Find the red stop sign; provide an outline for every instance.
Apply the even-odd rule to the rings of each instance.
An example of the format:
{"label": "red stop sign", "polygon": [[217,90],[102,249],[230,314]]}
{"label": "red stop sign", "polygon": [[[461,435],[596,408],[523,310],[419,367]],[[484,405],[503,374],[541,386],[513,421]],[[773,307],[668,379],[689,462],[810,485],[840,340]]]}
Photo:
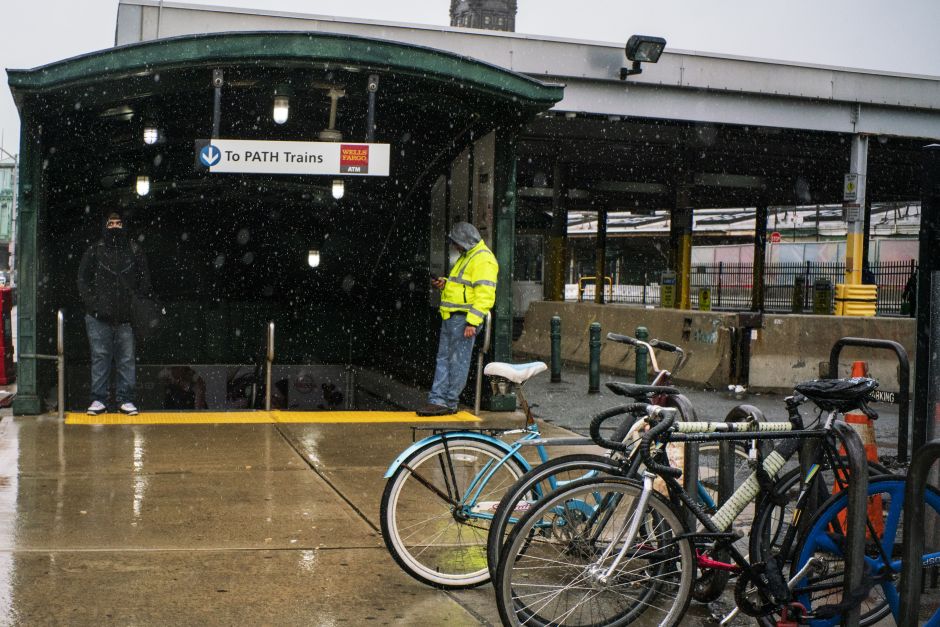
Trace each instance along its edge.
{"label": "red stop sign", "polygon": [[781,239],[781,235],[780,233],[775,231],[770,234],[769,242],[773,243],[780,243]]}

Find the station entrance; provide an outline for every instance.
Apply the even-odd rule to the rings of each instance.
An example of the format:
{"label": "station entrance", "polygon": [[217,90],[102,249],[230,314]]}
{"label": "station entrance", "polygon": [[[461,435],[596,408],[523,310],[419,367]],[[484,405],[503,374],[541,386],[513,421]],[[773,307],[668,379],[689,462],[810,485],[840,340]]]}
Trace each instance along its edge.
{"label": "station entrance", "polygon": [[[318,33],[236,33],[177,38],[111,49],[30,70],[10,70],[10,84],[22,118],[19,236],[19,389],[14,411],[19,414],[40,413],[46,399],[55,398],[53,368],[34,356],[56,351],[56,311],[65,311],[69,410],[87,403],[89,351],[84,326],[84,307],[76,285],[78,263],[86,249],[101,237],[104,216],[113,209],[123,212],[128,233],[147,257],[154,291],[167,312],[157,330],[137,350],[141,409],[222,409],[257,405],[258,372],[265,354],[269,322],[275,326],[274,397],[283,408],[348,408],[354,395],[358,405],[384,407],[393,400],[393,386],[429,384],[439,321],[428,276],[446,272],[446,232],[451,223],[463,219],[477,224],[503,268],[494,314],[495,358],[508,358],[512,324],[511,277],[515,205],[514,144],[523,125],[561,99],[561,88],[449,53],[399,43]],[[361,173],[299,174],[275,170],[218,174],[199,161],[199,151],[214,140],[327,143],[389,146],[388,176],[366,176]]]}

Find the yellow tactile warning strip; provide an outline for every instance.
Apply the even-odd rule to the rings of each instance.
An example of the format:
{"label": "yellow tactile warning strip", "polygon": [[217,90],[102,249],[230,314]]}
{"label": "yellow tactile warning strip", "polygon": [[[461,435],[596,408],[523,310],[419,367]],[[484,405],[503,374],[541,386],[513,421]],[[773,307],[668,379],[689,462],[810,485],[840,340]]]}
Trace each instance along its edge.
{"label": "yellow tactile warning strip", "polygon": [[201,411],[187,412],[143,412],[136,416],[110,413],[95,416],[74,412],[67,413],[65,423],[71,425],[142,425],[173,424],[262,424],[285,423],[401,423],[424,422],[458,422],[479,421],[478,417],[467,411],[461,411],[453,415],[422,417],[413,412],[371,411],[274,411],[240,411],[218,412]]}

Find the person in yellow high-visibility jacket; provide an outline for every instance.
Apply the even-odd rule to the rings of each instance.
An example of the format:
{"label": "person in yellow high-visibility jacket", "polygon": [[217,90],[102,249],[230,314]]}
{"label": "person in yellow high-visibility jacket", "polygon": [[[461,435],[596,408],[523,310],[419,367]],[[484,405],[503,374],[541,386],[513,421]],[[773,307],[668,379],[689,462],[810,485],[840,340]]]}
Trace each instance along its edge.
{"label": "person in yellow high-visibility jacket", "polygon": [[453,225],[448,237],[452,245],[459,254],[447,278],[440,277],[432,280],[432,286],[442,290],[440,308],[442,320],[434,380],[428,399],[428,405],[417,411],[420,416],[432,416],[452,414],[457,411],[458,399],[467,381],[473,345],[478,330],[495,301],[497,278],[499,269],[495,256],[486,245],[477,229],[469,223],[461,222]]}

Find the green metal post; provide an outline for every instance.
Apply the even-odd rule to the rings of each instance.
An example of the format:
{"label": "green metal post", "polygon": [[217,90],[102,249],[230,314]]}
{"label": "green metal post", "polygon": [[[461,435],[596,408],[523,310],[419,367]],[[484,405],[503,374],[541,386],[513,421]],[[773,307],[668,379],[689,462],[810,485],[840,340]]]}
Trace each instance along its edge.
{"label": "green metal post", "polygon": [[[494,175],[494,252],[500,268],[500,279],[497,283],[495,304],[493,308],[493,360],[506,362],[511,361],[512,326],[513,322],[511,270],[514,266],[516,194],[516,140],[518,128],[497,130],[496,139]],[[494,411],[515,411],[517,402],[515,392],[507,394],[494,394],[489,401],[489,410]]]}
{"label": "green metal post", "polygon": [[555,383],[561,381],[561,320],[559,316],[553,316],[551,320],[551,382]]}
{"label": "green metal post", "polygon": [[600,338],[601,330],[601,325],[598,321],[590,323],[589,340],[589,393],[598,393],[600,380],[600,352],[601,342]]}
{"label": "green metal post", "polygon": [[[649,385],[648,372],[648,349],[644,346],[637,344],[635,354],[635,383],[641,385]],[[635,335],[636,339],[647,342],[649,338],[649,333],[647,328],[643,326],[636,327]]]}
{"label": "green metal post", "polygon": [[38,330],[38,309],[37,300],[39,273],[38,223],[42,202],[42,141],[33,110],[37,103],[31,102],[21,115],[20,166],[16,260],[17,279],[18,329],[18,349],[20,355],[17,366],[17,393],[13,403],[13,414],[18,415],[35,415],[41,412],[41,395],[38,386],[38,365],[36,357],[22,357],[35,354],[39,345]]}

